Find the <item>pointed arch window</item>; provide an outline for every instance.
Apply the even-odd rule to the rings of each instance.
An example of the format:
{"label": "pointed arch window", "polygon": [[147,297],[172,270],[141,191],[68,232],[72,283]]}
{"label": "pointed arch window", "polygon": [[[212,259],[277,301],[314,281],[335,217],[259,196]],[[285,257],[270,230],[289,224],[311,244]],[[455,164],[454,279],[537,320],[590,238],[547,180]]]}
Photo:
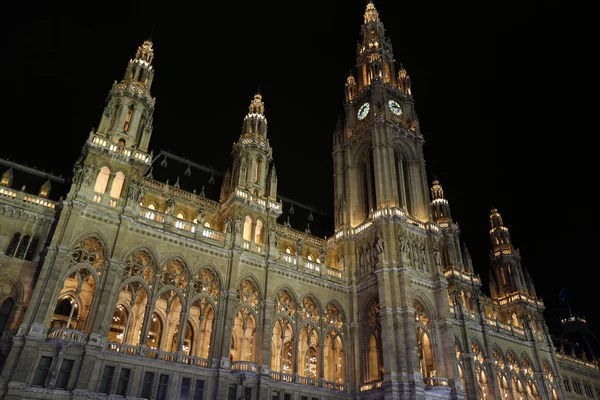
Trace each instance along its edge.
{"label": "pointed arch window", "polygon": [[123,130],[126,132],[129,130],[133,116],[134,110],[134,106],[135,105],[131,104],[128,109],[127,115],[123,126]]}
{"label": "pointed arch window", "polygon": [[5,255],[10,257],[14,256],[14,255],[19,244],[21,238],[21,234],[20,232],[16,232],[11,239],[5,253]]}
{"label": "pointed arch window", "polygon": [[125,176],[123,172],[119,171],[115,174],[115,176],[112,183],[110,191],[110,197],[113,198],[117,199],[121,197],[122,189],[124,184]]}
{"label": "pointed arch window", "polygon": [[249,241],[253,240],[252,239],[252,228],[253,222],[251,217],[250,216],[246,216],[245,218],[243,230],[243,239]]}
{"label": "pointed arch window", "polygon": [[35,236],[33,238],[27,247],[27,250],[26,250],[24,259],[28,261],[32,261],[34,257],[39,244],[39,237]]}
{"label": "pointed arch window", "polygon": [[369,382],[382,379],[383,377],[383,358],[381,334],[381,328],[379,316],[379,310],[380,308],[378,300],[374,300],[371,304],[368,310],[367,320],[368,332],[366,347],[366,354],[367,358],[366,362],[367,366],[366,376],[364,380],[365,382]]}
{"label": "pointed arch window", "polygon": [[29,244],[30,239],[30,235],[25,235],[21,240],[18,246],[15,256],[17,258],[24,258],[26,252]]}
{"label": "pointed arch window", "polygon": [[97,176],[94,187],[94,191],[101,194],[105,193],[110,175],[110,170],[107,166],[103,166]]}
{"label": "pointed arch window", "polygon": [[96,280],[93,274],[86,268],[81,268],[71,273],[64,281],[50,324],[50,328],[64,328],[84,331],[86,326],[96,287]]}
{"label": "pointed arch window", "polygon": [[34,236],[32,240],[30,235],[26,235],[22,237],[20,232],[18,232],[13,235],[5,253],[6,256],[24,259],[28,261],[32,261],[36,251],[39,244],[39,237]]}
{"label": "pointed arch window", "polygon": [[264,243],[263,242],[263,227],[264,227],[263,223],[259,218],[256,223],[254,239],[255,243],[260,244]]}

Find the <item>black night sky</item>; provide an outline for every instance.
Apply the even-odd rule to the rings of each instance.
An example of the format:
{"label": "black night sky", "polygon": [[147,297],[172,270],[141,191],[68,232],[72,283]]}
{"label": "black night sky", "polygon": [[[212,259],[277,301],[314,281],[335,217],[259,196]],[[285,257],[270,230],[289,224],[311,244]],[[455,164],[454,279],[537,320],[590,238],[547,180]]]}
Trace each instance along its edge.
{"label": "black night sky", "polygon": [[[157,100],[151,149],[166,149],[222,171],[229,167],[231,146],[240,134],[242,120],[258,87],[263,95],[279,182],[280,194],[331,212],[333,206],[331,138],[338,114],[343,111],[344,82],[355,61],[355,51],[366,2],[362,0],[307,2],[256,1],[248,2],[195,2],[192,7],[179,2],[85,2],[74,8],[66,2],[15,3],[0,16],[1,157],[68,177],[91,128],[98,124],[111,83],[122,78],[127,63],[143,40],[153,33],[156,74],[152,91]],[[423,136],[430,183],[434,173],[441,182],[487,292],[490,208],[497,206],[547,307],[546,318],[555,333],[559,312],[558,293],[563,286],[569,289],[572,307],[600,327],[600,320],[594,300],[597,238],[592,233],[598,222],[595,201],[595,133],[590,129],[593,112],[590,97],[596,44],[592,42],[592,25],[581,19],[592,12],[560,1],[446,2],[379,0],[374,3],[392,41],[397,62],[402,62],[410,75]]]}

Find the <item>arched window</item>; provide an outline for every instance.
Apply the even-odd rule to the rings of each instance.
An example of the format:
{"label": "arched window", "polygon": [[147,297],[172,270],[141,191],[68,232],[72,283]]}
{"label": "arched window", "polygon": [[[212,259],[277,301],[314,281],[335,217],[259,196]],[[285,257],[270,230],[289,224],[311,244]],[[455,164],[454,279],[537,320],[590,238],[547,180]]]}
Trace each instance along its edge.
{"label": "arched window", "polygon": [[257,324],[254,314],[251,310],[256,310],[259,302],[260,295],[257,287],[253,280],[247,279],[239,283],[237,290],[237,303],[243,306],[236,314],[234,321],[232,336],[232,346],[230,350],[230,358],[231,362],[242,361],[254,362],[255,356],[254,349]]}
{"label": "arched window", "polygon": [[39,237],[35,236],[31,241],[29,245],[25,254],[25,260],[30,261],[32,261],[35,255],[36,250],[37,250],[39,242]]}
{"label": "arched window", "polygon": [[110,342],[123,343],[124,339],[124,334],[127,326],[128,318],[128,313],[125,307],[121,304],[118,304],[113,314],[109,331],[108,335],[108,339]]}
{"label": "arched window", "polygon": [[8,322],[14,305],[14,300],[9,297],[3,301],[0,307],[0,334],[9,326]]}
{"label": "arched window", "polygon": [[307,259],[309,261],[313,261],[313,257],[312,254],[308,254]]}
{"label": "arched window", "polygon": [[326,336],[324,344],[324,379],[329,382],[342,383],[344,382],[344,352],[342,339],[336,330],[330,330]]}
{"label": "arched window", "polygon": [[260,244],[264,243],[263,242],[263,223],[261,220],[257,220],[255,230],[255,237],[254,239],[255,243]]}
{"label": "arched window", "polygon": [[127,115],[123,126],[123,130],[126,132],[128,131],[130,126],[133,115],[134,110],[134,106],[135,105],[131,104],[128,109]]}
{"label": "arched window", "polygon": [[280,372],[284,374],[293,374],[294,356],[294,331],[288,319],[281,317],[274,324],[271,348],[271,362],[270,369],[275,372]]}
{"label": "arched window", "polygon": [[183,213],[181,212],[179,212],[176,216],[177,220],[175,222],[175,226],[180,229],[184,229],[185,227],[185,222],[184,224],[185,217]]}
{"label": "arched window", "polygon": [[25,235],[21,240],[18,246],[15,256],[17,258],[24,258],[27,249],[29,244],[30,239],[30,235]]}
{"label": "arched window", "polygon": [[368,333],[366,345],[367,367],[365,382],[369,382],[382,379],[384,370],[383,365],[383,359],[381,335],[381,328],[379,316],[379,300],[374,300],[369,307],[367,319]]}
{"label": "arched window", "polygon": [[[213,306],[205,296],[195,301],[190,309],[188,323],[189,327],[193,329],[193,333],[189,334],[186,328],[186,338],[189,338],[189,344],[184,343],[184,345],[190,346],[189,353],[187,353],[199,358],[210,359],[210,354],[212,339],[212,334],[215,317],[215,312]],[[218,288],[215,295],[218,294]]]}
{"label": "arched window", "polygon": [[119,102],[117,102],[113,112],[109,129],[113,129],[115,123],[117,118],[121,111],[121,103]]}
{"label": "arched window", "polygon": [[96,282],[89,270],[85,268],[81,268],[68,276],[65,280],[50,323],[50,328],[63,328],[79,330],[83,332],[85,329],[90,309],[95,292]]}
{"label": "arched window", "polygon": [[301,376],[308,377],[312,379],[316,379],[319,378],[320,361],[320,352],[319,337],[316,330],[312,324],[306,324],[299,333],[298,356],[298,374]]}
{"label": "arched window", "polygon": [[363,210],[363,215],[365,218],[369,215],[370,211],[376,209],[375,199],[376,194],[375,189],[375,179],[373,162],[371,153],[369,152],[363,156],[360,168],[360,178],[362,193],[361,201]]}
{"label": "arched window", "polygon": [[249,241],[253,240],[252,239],[252,219],[250,216],[246,216],[245,219],[243,230],[243,239]]}
{"label": "arched window", "polygon": [[105,193],[110,175],[110,170],[107,166],[103,166],[97,176],[94,187],[94,191],[101,194]]}
{"label": "arched window", "polygon": [[21,237],[21,234],[22,233],[18,232],[13,235],[13,236],[9,244],[5,253],[6,256],[12,257],[15,253]]}
{"label": "arched window", "polygon": [[433,347],[431,341],[430,323],[430,318],[422,303],[415,299],[414,301],[415,315],[415,320],[417,328],[417,335],[418,355],[420,362],[420,371],[426,383],[430,385],[434,385],[434,383],[429,381],[428,378],[436,377],[437,373],[434,362],[433,351]]}
{"label": "arched window", "polygon": [[399,204],[397,205],[401,208],[406,209],[406,194],[404,178],[403,165],[403,160],[400,154],[397,149],[394,149],[394,157],[396,173],[396,182],[398,193]]}
{"label": "arched window", "polygon": [[207,221],[203,223],[204,227],[211,229],[212,227],[210,222]]}
{"label": "arched window", "polygon": [[144,214],[144,217],[148,219],[155,219],[155,216],[156,206],[154,203],[150,203],[147,207],[148,211],[147,210]]}
{"label": "arched window", "polygon": [[125,176],[123,172],[119,171],[115,174],[115,176],[112,183],[110,191],[110,197],[117,199],[121,197],[121,194],[124,183]]}
{"label": "arched window", "polygon": [[161,342],[163,331],[163,325],[159,315],[155,311],[152,316],[146,342],[146,346],[150,349],[157,350],[161,348]]}

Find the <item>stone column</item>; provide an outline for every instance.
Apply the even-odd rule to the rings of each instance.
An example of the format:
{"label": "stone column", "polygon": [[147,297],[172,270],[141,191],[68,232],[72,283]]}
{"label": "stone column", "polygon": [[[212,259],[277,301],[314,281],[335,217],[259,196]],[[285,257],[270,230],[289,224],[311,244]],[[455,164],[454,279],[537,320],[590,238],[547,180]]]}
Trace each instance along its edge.
{"label": "stone column", "polygon": [[21,326],[17,334],[40,338],[45,337],[48,327],[48,323],[55,309],[58,296],[63,285],[62,276],[67,264],[69,250],[58,250],[57,254],[52,246],[50,247],[49,253],[43,266]]}
{"label": "stone column", "polygon": [[219,310],[223,322],[217,325],[215,331],[215,338],[219,338],[215,342],[215,347],[216,351],[213,355],[213,359],[218,359],[219,364],[217,368],[230,368],[230,363],[229,359],[231,338],[234,318],[235,318],[234,311],[237,305],[237,293],[233,290],[228,291],[224,291],[220,301],[222,305]]}
{"label": "stone column", "polygon": [[92,309],[88,315],[93,317],[88,319],[86,326],[91,327],[90,331],[90,344],[94,344],[102,346],[106,342],[111,323],[110,323],[115,309],[119,286],[121,280],[122,264],[112,262],[105,267],[104,273],[105,275],[101,286],[99,285],[100,290],[96,290],[92,302]]}
{"label": "stone column", "polygon": [[273,331],[273,324],[274,302],[270,300],[264,300],[262,328],[263,338],[262,337],[261,355],[262,359],[259,360],[260,373],[263,375],[269,376],[271,355],[271,347]]}

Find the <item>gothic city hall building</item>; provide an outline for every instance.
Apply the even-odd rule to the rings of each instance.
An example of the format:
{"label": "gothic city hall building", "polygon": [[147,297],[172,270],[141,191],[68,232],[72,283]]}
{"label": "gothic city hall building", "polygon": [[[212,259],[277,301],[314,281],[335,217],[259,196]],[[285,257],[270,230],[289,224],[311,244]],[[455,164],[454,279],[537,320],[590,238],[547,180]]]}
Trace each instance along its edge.
{"label": "gothic city hall building", "polygon": [[327,221],[331,237],[311,233],[325,217],[309,206],[277,195],[278,178],[273,162],[277,152],[269,145],[265,97],[255,94],[233,144],[231,165],[225,174],[166,151],[150,152],[155,100],[152,95],[154,49],[151,40],[144,41],[127,65],[122,79],[112,85],[98,125],[89,134],[70,180],[0,159],[0,399],[176,399],[189,400],[474,399],[516,400],[600,398],[600,371],[596,358],[579,346],[555,341],[543,318],[544,308],[498,209],[490,211],[490,295],[485,294],[439,181],[428,183],[423,152],[424,139],[415,110],[408,72],[396,61],[376,7],[371,1],[366,7],[357,50],[356,68],[345,83],[345,118],[337,124],[332,140],[334,213]]}

